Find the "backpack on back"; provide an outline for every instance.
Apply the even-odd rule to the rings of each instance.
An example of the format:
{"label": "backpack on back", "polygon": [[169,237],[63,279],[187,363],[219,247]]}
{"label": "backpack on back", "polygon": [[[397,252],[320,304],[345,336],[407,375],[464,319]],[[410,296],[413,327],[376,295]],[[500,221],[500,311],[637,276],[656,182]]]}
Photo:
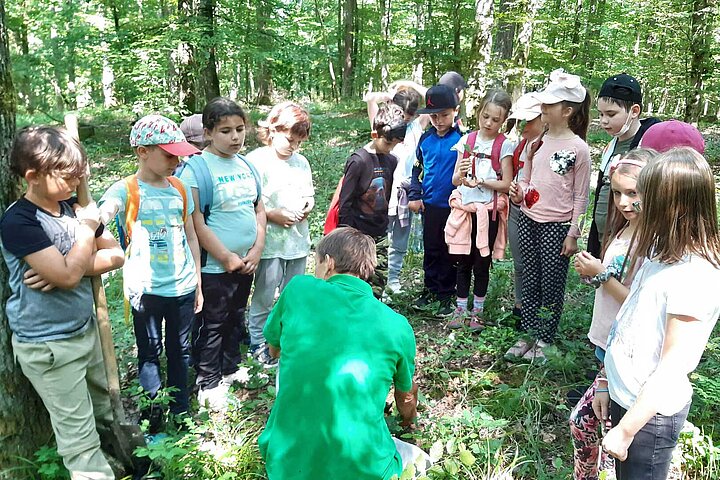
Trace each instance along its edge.
{"label": "backpack on back", "polygon": [[[502,146],[506,138],[504,134],[499,134],[494,140],[492,145],[490,157],[492,169],[495,171],[498,179],[502,179],[502,175],[501,154]],[[471,131],[468,135],[463,154],[463,158],[469,158],[474,149],[478,134],[478,131]],[[493,214],[492,221],[496,220],[497,216],[497,191],[493,191]],[[473,158],[471,169],[472,176],[475,177],[475,161]],[[483,154],[482,158],[486,158],[488,156]]]}

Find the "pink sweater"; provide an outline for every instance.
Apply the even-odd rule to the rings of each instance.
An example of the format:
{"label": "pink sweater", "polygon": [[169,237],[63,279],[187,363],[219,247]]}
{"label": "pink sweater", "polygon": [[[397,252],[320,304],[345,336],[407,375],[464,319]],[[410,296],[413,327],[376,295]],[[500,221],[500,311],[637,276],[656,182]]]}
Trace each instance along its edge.
{"label": "pink sweater", "polygon": [[[452,192],[449,200],[451,211],[444,229],[446,243],[450,254],[470,255],[472,246],[471,232],[472,228],[472,214],[476,212],[477,220],[477,230],[475,244],[482,256],[490,255],[489,242],[489,223],[488,212],[492,211],[493,205],[492,201],[486,204],[475,202],[464,205],[462,199],[462,195],[458,188]],[[509,200],[506,194],[498,194],[497,201],[497,211],[499,218],[498,232],[493,247],[493,259],[503,260],[507,238],[507,229]]]}
{"label": "pink sweater", "polygon": [[[545,135],[542,140],[542,144],[535,154],[532,160],[527,159],[521,174],[520,183],[525,196],[521,205],[522,212],[534,221],[542,223],[557,222],[570,222],[571,226],[568,235],[574,237],[580,237],[579,218],[587,209],[590,177],[590,158],[588,145],[577,136],[570,139],[558,139]],[[536,203],[525,203],[532,189],[538,193]]]}

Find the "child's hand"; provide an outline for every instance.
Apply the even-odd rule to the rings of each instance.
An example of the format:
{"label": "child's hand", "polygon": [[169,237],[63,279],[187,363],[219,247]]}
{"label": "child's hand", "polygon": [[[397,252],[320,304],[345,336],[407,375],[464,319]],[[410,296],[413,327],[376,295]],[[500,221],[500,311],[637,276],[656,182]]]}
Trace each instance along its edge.
{"label": "child's hand", "polygon": [[231,272],[240,271],[245,268],[245,264],[243,260],[235,253],[231,253],[222,263],[224,268],[227,272]]}
{"label": "child's hand", "polygon": [[198,286],[195,293],[194,314],[195,312],[196,314],[201,312],[204,304],[204,297],[202,293],[202,290],[198,284]]}
{"label": "child's hand", "polygon": [[423,211],[424,211],[424,205],[422,200],[416,200],[412,201],[408,201],[408,208],[414,213],[419,213]]}
{"label": "child's hand", "polygon": [[459,169],[459,173],[461,177],[461,178],[467,176],[467,174],[470,170],[472,166],[472,160],[469,156],[468,158],[463,158],[460,160]]}
{"label": "child's hand", "polygon": [[578,252],[577,238],[569,236],[566,236],[565,240],[564,240],[560,254],[567,257],[571,257],[573,255]]}
{"label": "child's hand", "polygon": [[307,202],[304,208],[300,212],[302,216],[300,220],[299,221],[301,222],[307,219],[307,218],[311,212],[314,206],[309,202]]}
{"label": "child's hand", "polygon": [[510,183],[509,192],[509,196],[511,200],[516,204],[522,203],[523,195],[523,190],[519,183],[515,181]]}
{"label": "child's hand", "polygon": [[609,415],[610,398],[608,392],[596,392],[592,402],[592,408],[597,418],[601,420],[601,423],[605,426],[608,421],[610,420]]}
{"label": "child's hand", "polygon": [[600,261],[588,252],[584,251],[578,253],[575,258],[574,266],[578,274],[591,278],[605,270],[605,269]]}
{"label": "child's hand", "polygon": [[301,220],[303,215],[301,212],[296,211],[292,211],[284,209],[276,209],[275,219],[279,222],[275,222],[286,228],[290,227]]}
{"label": "child's hand", "polygon": [[31,268],[25,272],[23,282],[27,286],[32,289],[38,289],[43,292],[47,292],[52,290],[57,287],[53,284],[46,280]]}
{"label": "child's hand", "polygon": [[253,274],[257,268],[261,257],[262,249],[252,247],[247,254],[242,260],[246,266],[242,269],[240,269],[240,273],[247,274]]}
{"label": "child's hand", "polygon": [[602,448],[613,457],[621,461],[627,460],[628,450],[634,439],[634,436],[627,435],[620,426],[611,429],[605,436],[602,442]]}

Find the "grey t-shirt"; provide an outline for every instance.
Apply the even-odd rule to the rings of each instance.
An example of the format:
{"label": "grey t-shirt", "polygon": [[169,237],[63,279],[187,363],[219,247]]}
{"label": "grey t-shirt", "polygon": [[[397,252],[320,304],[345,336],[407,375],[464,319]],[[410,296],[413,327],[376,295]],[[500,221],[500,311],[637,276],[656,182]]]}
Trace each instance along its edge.
{"label": "grey t-shirt", "polygon": [[75,230],[79,226],[70,202],[60,202],[61,214],[57,217],[42,209],[23,197],[9,207],[0,220],[0,249],[10,272],[9,281],[11,293],[6,305],[6,311],[11,329],[18,341],[34,343],[65,339],[82,334],[88,327],[93,316],[93,300],[91,282],[88,277],[83,278],[77,287],[69,290],[56,288],[48,292],[32,289],[23,284],[23,276],[30,267],[24,258],[31,254],[53,246],[65,256],[75,243]]}

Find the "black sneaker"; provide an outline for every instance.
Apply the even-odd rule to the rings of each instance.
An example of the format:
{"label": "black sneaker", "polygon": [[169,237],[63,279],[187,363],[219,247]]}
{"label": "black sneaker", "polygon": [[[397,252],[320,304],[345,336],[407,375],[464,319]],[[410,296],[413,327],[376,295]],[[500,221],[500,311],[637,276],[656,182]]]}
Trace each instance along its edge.
{"label": "black sneaker", "polygon": [[443,299],[439,299],[437,307],[435,311],[435,314],[440,317],[446,317],[452,315],[455,310],[455,306],[452,299],[453,298],[448,297]]}
{"label": "black sneaker", "polygon": [[412,307],[417,310],[425,310],[429,309],[434,302],[436,302],[435,296],[431,292],[424,290],[420,297],[412,303]]}

